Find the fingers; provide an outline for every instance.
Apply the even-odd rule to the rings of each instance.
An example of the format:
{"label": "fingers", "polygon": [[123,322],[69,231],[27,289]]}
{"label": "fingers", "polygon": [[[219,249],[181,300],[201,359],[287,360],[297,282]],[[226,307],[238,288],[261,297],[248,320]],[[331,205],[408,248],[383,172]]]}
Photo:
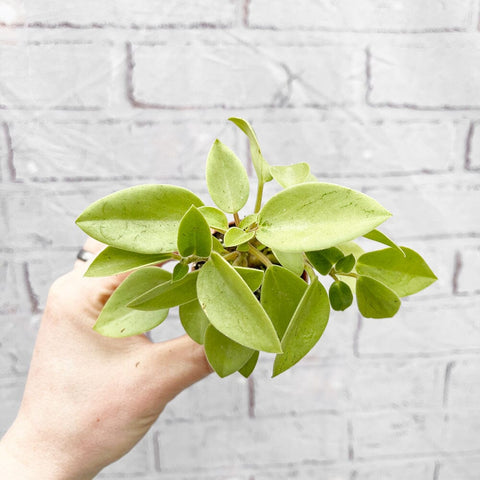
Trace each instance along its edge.
{"label": "fingers", "polygon": [[203,346],[198,344],[186,335],[178,338],[158,344],[151,344],[151,365],[157,373],[157,377],[160,381],[159,387],[159,394],[168,401],[188,387],[207,376],[213,371],[206,358]]}

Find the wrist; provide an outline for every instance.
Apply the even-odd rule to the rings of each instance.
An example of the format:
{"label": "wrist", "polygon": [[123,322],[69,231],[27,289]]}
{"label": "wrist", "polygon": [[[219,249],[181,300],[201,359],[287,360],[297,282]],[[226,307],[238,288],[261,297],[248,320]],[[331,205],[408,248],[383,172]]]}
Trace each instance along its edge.
{"label": "wrist", "polygon": [[73,467],[68,453],[53,445],[40,435],[35,434],[15,422],[0,441],[0,470],[2,474],[2,480],[37,480],[41,479],[58,480],[91,480],[94,476],[84,475]]}

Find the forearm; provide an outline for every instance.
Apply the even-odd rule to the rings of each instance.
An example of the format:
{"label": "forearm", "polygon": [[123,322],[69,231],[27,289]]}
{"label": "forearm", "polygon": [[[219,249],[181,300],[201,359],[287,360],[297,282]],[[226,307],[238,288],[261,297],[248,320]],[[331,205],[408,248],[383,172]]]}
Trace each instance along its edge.
{"label": "forearm", "polygon": [[0,441],[0,469],[2,480],[38,480],[42,479],[55,480],[91,480],[94,475],[89,475],[75,469],[69,459],[72,452],[66,452],[33,435],[15,423]]}

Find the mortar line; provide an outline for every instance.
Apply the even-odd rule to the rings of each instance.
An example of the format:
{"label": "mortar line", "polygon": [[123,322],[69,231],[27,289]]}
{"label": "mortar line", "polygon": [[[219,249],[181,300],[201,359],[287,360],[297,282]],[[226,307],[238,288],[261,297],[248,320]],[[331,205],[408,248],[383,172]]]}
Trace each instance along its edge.
{"label": "mortar line", "polygon": [[27,261],[22,264],[23,270],[23,274],[24,282],[28,297],[30,302],[31,312],[35,314],[41,313],[41,309],[39,307],[39,301],[38,297],[35,293],[31,283],[29,270]]}
{"label": "mortar line", "polygon": [[253,377],[250,376],[247,381],[248,391],[248,414],[249,418],[255,418],[255,383]]}
{"label": "mortar line", "polygon": [[458,289],[458,285],[459,277],[463,267],[462,257],[460,252],[456,250],[454,260],[454,270],[452,280],[452,292],[455,296],[459,293]]}
{"label": "mortar line", "polygon": [[243,7],[243,14],[242,23],[245,28],[250,28],[249,22],[250,10],[251,0],[244,0]]}
{"label": "mortar line", "polygon": [[446,366],[445,371],[444,379],[443,394],[442,404],[444,408],[448,407],[449,394],[451,379],[451,375],[452,371],[456,364],[456,361],[449,361]]}
{"label": "mortar line", "polygon": [[471,121],[469,125],[469,128],[467,133],[465,149],[464,164],[464,169],[467,170],[471,170],[471,155],[472,143],[475,127],[475,122]]}
{"label": "mortar line", "polygon": [[155,432],[152,439],[153,441],[153,445],[154,467],[157,472],[161,472],[162,471],[161,467],[160,450],[160,446],[159,437],[160,433],[158,432],[159,431]]}
{"label": "mortar line", "polygon": [[16,171],[14,163],[14,154],[12,138],[8,124],[5,121],[3,124],[3,128],[6,144],[7,149],[6,164],[7,174],[11,182],[16,182]]}

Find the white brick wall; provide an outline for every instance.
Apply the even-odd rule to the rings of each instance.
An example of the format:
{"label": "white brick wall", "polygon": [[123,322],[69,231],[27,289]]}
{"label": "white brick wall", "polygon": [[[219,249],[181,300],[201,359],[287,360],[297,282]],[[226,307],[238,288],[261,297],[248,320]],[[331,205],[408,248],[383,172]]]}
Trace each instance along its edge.
{"label": "white brick wall", "polygon": [[[69,268],[84,237],[72,222],[88,203],[126,186],[149,182],[174,183],[193,189],[207,202],[203,165],[211,144],[217,137],[234,149],[253,176],[246,138],[225,120],[230,116],[244,116],[254,124],[266,157],[274,165],[308,160],[318,178],[356,188],[377,198],[395,214],[383,229],[400,242],[419,250],[439,277],[438,283],[413,299],[406,299],[397,318],[382,320],[361,320],[355,310],[333,314],[323,337],[305,360],[279,378],[270,379],[271,357],[261,357],[258,370],[249,382],[236,375],[223,381],[213,376],[180,395],[165,411],[146,438],[125,458],[105,470],[98,478],[148,480],[457,480],[480,479],[480,387],[480,315],[480,126],[480,3],[476,0],[337,0],[302,0],[120,1],[0,0],[0,405],[0,432],[9,427],[18,407],[38,323],[51,281]],[[177,312],[152,334],[156,342],[181,334]],[[278,190],[269,184],[267,193]]]}

